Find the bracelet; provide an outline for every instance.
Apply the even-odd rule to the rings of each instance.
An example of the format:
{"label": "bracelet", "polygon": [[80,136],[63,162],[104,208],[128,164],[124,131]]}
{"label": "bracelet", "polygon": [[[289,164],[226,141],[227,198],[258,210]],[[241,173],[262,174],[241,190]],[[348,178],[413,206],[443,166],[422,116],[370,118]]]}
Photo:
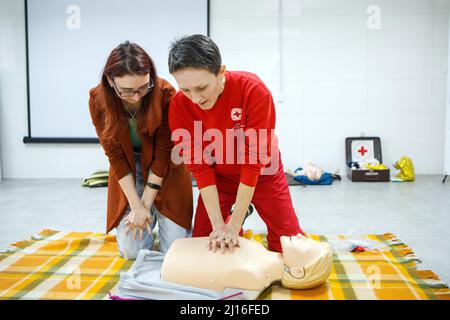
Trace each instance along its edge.
{"label": "bracelet", "polygon": [[156,190],[160,190],[161,188],[161,186],[159,185],[148,182],[147,181],[147,186],[151,188]]}

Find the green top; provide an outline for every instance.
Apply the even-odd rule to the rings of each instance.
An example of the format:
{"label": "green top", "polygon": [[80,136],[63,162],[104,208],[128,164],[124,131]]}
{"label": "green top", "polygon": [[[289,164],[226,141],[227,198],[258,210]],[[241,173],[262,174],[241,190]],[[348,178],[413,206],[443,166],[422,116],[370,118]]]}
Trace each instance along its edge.
{"label": "green top", "polygon": [[138,134],[137,130],[137,126],[136,122],[134,118],[130,118],[129,120],[130,134],[131,141],[133,148],[138,149],[140,149],[142,146],[142,142],[141,138]]}

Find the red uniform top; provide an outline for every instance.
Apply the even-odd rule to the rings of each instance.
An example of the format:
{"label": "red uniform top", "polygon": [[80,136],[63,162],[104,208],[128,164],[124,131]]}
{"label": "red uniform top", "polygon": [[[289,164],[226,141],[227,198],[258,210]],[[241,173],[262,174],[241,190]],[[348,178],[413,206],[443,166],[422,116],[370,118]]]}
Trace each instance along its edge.
{"label": "red uniform top", "polygon": [[[261,79],[254,74],[246,72],[228,71],[224,74],[226,78],[225,87],[212,109],[204,110],[194,103],[180,91],[172,98],[169,109],[169,124],[172,131],[172,138],[175,144],[174,152],[181,155],[196,179],[199,189],[207,186],[216,184],[215,175],[239,177],[238,181],[252,187],[256,186],[261,169],[270,165],[268,159],[271,155],[271,145],[268,141],[275,128],[275,109],[272,95]],[[246,135],[245,143],[239,144],[236,137],[230,139],[230,135],[237,134],[238,130]]]}

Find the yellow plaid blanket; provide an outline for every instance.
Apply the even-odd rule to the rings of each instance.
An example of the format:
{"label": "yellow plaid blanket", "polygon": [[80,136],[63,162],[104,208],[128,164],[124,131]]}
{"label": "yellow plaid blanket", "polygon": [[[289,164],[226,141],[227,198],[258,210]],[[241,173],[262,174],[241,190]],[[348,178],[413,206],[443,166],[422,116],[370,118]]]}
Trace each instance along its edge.
{"label": "yellow plaid blanket", "polygon": [[[118,252],[115,236],[101,233],[83,232],[66,232],[50,230],[43,230],[30,239],[12,244],[10,249],[0,253],[0,299],[109,299],[109,293],[116,294],[116,286],[120,278],[120,273],[128,270],[133,262],[121,258]],[[376,235],[364,235],[368,239],[378,241],[388,247],[388,251],[364,252],[334,252],[332,273],[327,283],[321,287],[309,290],[288,290],[275,283],[261,294],[259,299],[429,299],[450,299],[450,289],[432,271],[415,269],[419,261],[411,249],[390,233]],[[266,244],[265,236],[247,231],[244,236]],[[307,235],[315,240],[327,241],[326,237],[315,235]]]}

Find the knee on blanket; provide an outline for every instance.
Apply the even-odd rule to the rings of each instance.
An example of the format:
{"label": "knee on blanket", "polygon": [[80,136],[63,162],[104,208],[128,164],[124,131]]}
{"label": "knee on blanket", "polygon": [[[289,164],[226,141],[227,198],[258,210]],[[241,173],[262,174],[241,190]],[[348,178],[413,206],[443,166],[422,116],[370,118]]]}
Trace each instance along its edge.
{"label": "knee on blanket", "polygon": [[139,250],[140,249],[132,248],[127,248],[123,250],[119,250],[122,257],[127,260],[135,260],[137,257]]}
{"label": "knee on blanket", "polygon": [[148,237],[146,233],[144,233],[144,238],[140,241],[139,236],[135,241],[130,233],[127,237],[117,237],[117,244],[120,254],[124,259],[129,260],[136,260],[138,254],[141,249],[151,249],[153,246],[153,237]]}

